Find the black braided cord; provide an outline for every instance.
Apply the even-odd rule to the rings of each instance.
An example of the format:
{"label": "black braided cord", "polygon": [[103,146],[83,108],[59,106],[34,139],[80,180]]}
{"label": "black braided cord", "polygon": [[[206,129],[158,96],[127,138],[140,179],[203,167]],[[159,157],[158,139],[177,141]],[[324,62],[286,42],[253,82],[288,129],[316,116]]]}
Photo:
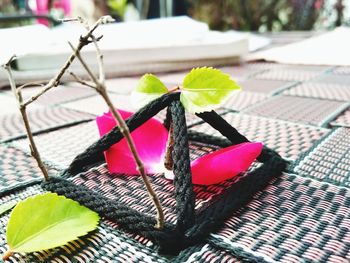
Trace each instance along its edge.
{"label": "black braided cord", "polygon": [[177,204],[177,227],[180,232],[183,232],[194,224],[195,216],[195,196],[193,191],[192,178],[190,163],[189,146],[188,141],[187,128],[185,116],[185,111],[180,101],[173,101],[170,107],[171,111],[171,116],[173,123],[173,134],[174,138],[173,161],[174,162],[173,171],[175,176],[174,180],[175,190],[175,196]]}
{"label": "black braided cord", "polygon": [[114,129],[77,156],[67,170],[63,172],[61,178],[52,178],[42,184],[44,189],[66,196],[95,211],[102,216],[116,223],[124,230],[141,235],[151,240],[160,247],[160,253],[175,254],[187,247],[201,242],[212,232],[219,227],[226,218],[243,206],[248,203],[256,192],[266,187],[270,180],[281,174],[286,168],[286,163],[276,152],[265,147],[258,159],[263,164],[259,168],[240,178],[240,180],[227,189],[219,198],[207,207],[195,214],[195,195],[193,191],[188,139],[217,145],[222,147],[249,141],[214,111],[197,115],[207,122],[228,139],[223,139],[208,135],[192,132],[188,134],[187,129],[184,109],[179,100],[179,93],[171,93],[163,96],[147,105],[132,116],[126,122],[131,132],[163,109],[168,106],[167,119],[172,119],[174,128],[174,152],[173,150],[175,197],[177,204],[177,221],[176,225],[166,223],[162,231],[154,229],[155,219],[139,212],[115,200],[108,199],[102,195],[91,190],[84,186],[79,186],[64,178],[70,177],[82,171],[97,160],[101,160],[104,151],[123,138],[118,128]]}

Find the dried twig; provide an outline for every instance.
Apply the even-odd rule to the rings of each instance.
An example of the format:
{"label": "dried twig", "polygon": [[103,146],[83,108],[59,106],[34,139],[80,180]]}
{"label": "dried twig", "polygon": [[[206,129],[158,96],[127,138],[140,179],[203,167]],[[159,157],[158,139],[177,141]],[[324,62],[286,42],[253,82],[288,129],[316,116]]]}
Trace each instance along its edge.
{"label": "dried twig", "polygon": [[48,172],[45,166],[42,161],[38,150],[37,149],[31,130],[26,111],[26,107],[27,106],[23,105],[23,100],[22,93],[21,89],[17,89],[16,86],[12,73],[10,64],[14,57],[12,57],[4,66],[5,70],[7,71],[8,77],[10,83],[11,89],[14,94],[17,101],[18,105],[24,124],[25,128],[29,141],[29,145],[31,153],[31,154],[35,159],[38,165],[38,166],[42,172],[45,180],[47,181],[49,177],[48,176]]}
{"label": "dried twig", "polygon": [[[66,62],[57,74],[43,87],[39,93],[33,96],[28,100],[22,103],[25,107],[26,106],[30,104],[39,98],[39,97],[52,88],[58,86],[62,77],[66,71],[70,66],[76,57],[76,52],[75,52],[70,55],[70,56]],[[91,43],[92,42],[91,38],[94,32],[97,28],[99,25],[107,23],[114,21],[110,16],[104,16],[100,18],[86,34],[80,37],[78,45],[75,49],[75,50],[79,52],[83,47]],[[75,20],[79,21],[82,19],[80,18],[79,18]]]}
{"label": "dried twig", "polygon": [[[3,66],[7,72],[11,88],[14,94],[17,101],[18,105],[24,124],[25,128],[29,141],[29,145],[31,154],[35,159],[44,176],[45,180],[48,180],[48,173],[47,169],[43,163],[41,159],[40,155],[35,143],[28,119],[26,111],[27,106],[35,101],[41,96],[54,87],[58,86],[62,77],[65,73],[76,57],[76,51],[70,55],[70,56],[66,62],[56,75],[45,85],[42,88],[38,93],[26,101],[25,102],[22,96],[22,88],[32,85],[36,85],[40,86],[44,83],[34,82],[25,84],[17,88],[12,74],[11,67],[11,63],[17,56],[12,56],[7,63]],[[100,18],[88,32],[84,35],[80,37],[78,45],[76,49],[78,53],[84,46],[85,46],[92,42],[93,33],[99,25],[113,21],[113,19],[109,16],[105,16]],[[78,19],[71,19],[71,21],[82,21],[79,17]],[[99,40],[94,37],[94,41]]]}
{"label": "dried twig", "polygon": [[95,86],[84,80],[72,72],[70,72],[70,74],[76,82],[77,82],[85,86],[95,89]]}
{"label": "dried twig", "polygon": [[[108,106],[117,124],[120,131],[125,138],[128,144],[130,150],[136,163],[137,168],[141,175],[149,195],[153,202],[157,210],[157,223],[155,227],[158,229],[162,229],[164,226],[164,214],[162,209],[161,204],[157,195],[154,191],[149,181],[143,164],[139,156],[136,148],[128,128],[125,122],[119,112],[115,110],[115,108],[107,92],[107,89],[105,83],[105,72],[103,66],[103,56],[97,44],[97,40],[94,36],[90,36],[94,44],[96,49],[99,71],[99,79],[94,75],[88,66],[80,55],[79,50],[75,49],[71,44],[71,47],[76,55],[76,56],[86,70],[90,78],[96,86],[92,87],[99,93],[104,100]],[[79,83],[91,87],[91,85],[87,83],[83,80],[77,77]],[[86,26],[88,31],[90,29]]]}
{"label": "dried twig", "polygon": [[[31,153],[36,160],[46,180],[48,180],[48,174],[46,168],[41,160],[40,156],[35,144],[28,120],[26,113],[26,107],[52,88],[59,85],[61,77],[63,76],[76,57],[80,61],[84,68],[95,85],[92,85],[72,73],[71,74],[78,82],[91,88],[94,88],[103,98],[110,109],[112,114],[116,121],[121,132],[126,139],[148,192],[157,210],[157,223],[156,228],[161,229],[164,227],[164,214],[160,202],[149,181],[145,171],[144,166],[138,154],[128,128],[120,114],[116,111],[114,106],[108,95],[105,83],[105,75],[103,67],[103,57],[97,43],[103,36],[96,38],[93,34],[96,29],[99,25],[113,21],[113,19],[109,16],[103,16],[90,29],[88,25],[86,27],[88,32],[83,36],[81,36],[77,47],[75,47],[69,42],[73,52],[58,73],[35,95],[26,101],[23,100],[21,92],[22,88],[29,84],[26,84],[17,89],[11,72],[10,64],[13,58],[4,66],[7,71],[12,89],[18,102],[19,108],[23,119],[30,144]],[[87,64],[85,63],[80,54],[81,49],[93,41],[97,53],[99,72],[99,79],[95,76]],[[76,19],[70,19],[66,21],[79,21],[85,24],[85,22],[81,17]]]}
{"label": "dried twig", "polygon": [[167,143],[166,152],[164,159],[164,167],[170,171],[174,170],[173,169],[174,162],[173,161],[173,157],[174,141],[173,122],[171,121],[170,123],[168,139]]}

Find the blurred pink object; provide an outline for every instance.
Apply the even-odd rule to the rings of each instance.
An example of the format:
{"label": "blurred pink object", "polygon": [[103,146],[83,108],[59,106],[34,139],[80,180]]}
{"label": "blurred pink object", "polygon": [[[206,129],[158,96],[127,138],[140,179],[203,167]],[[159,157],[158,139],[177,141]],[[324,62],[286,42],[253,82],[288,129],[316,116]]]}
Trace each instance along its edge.
{"label": "blurred pink object", "polygon": [[[70,0],[54,0],[53,7],[55,8],[59,8],[63,10],[65,16],[70,16],[71,11],[71,7]],[[36,7],[35,14],[40,15],[48,15],[49,13],[48,2],[50,1],[46,0],[36,0]],[[38,18],[38,23],[43,24],[48,26],[49,24],[47,19]]]}
{"label": "blurred pink object", "polygon": [[254,161],[260,154],[263,147],[262,143],[243,143],[236,145],[230,146],[216,151],[203,156],[195,160],[191,163],[192,179],[193,184],[206,185],[216,184],[226,180],[234,177],[246,171]]}
{"label": "blurred pink object", "polygon": [[[146,173],[151,174],[162,172],[164,172],[164,158],[168,136],[168,131],[159,121],[154,118],[152,118],[131,133],[134,142],[139,155],[144,165]],[[110,172],[122,174],[137,175],[139,174],[133,156],[124,137],[120,142],[116,143],[105,152],[105,158]],[[102,136],[107,133],[116,126],[116,122],[110,112],[96,118],[97,123],[100,135]],[[120,110],[117,111],[122,115],[123,119],[129,118],[132,114],[132,113]]]}

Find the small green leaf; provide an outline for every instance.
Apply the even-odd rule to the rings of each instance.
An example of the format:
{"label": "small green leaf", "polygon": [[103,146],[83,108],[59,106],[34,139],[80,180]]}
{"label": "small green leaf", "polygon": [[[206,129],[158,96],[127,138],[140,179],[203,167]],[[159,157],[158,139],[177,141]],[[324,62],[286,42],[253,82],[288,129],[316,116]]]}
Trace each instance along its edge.
{"label": "small green leaf", "polygon": [[136,109],[142,107],[151,101],[159,97],[168,92],[168,90],[164,84],[154,75],[150,74],[145,74],[139,81],[135,91],[134,90],[131,95],[132,101],[132,103]]}
{"label": "small green leaf", "polygon": [[17,203],[17,201],[10,201],[10,202],[2,204],[1,206],[0,204],[0,215],[4,214],[6,212],[14,207]]}
{"label": "small green leaf", "polygon": [[239,91],[241,88],[237,85],[235,81],[231,80],[229,75],[221,72],[222,71],[211,68],[203,67],[201,68],[196,68],[186,75],[183,82],[183,86],[181,94],[180,99],[183,105],[188,112],[194,113],[198,113],[212,110],[220,106],[223,102],[229,98],[233,91]]}
{"label": "small green leaf", "polygon": [[96,228],[99,220],[98,214],[74,201],[53,193],[47,193],[28,198],[18,203],[12,212],[8,223],[6,235],[9,248],[9,252],[31,252],[44,250],[64,245],[73,240],[88,233]]}

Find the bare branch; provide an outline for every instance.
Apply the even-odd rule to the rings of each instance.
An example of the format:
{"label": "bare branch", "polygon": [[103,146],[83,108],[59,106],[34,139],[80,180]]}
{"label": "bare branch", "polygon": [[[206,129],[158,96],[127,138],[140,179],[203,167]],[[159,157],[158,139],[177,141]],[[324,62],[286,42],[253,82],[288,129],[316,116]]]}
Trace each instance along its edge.
{"label": "bare branch", "polygon": [[161,204],[157,195],[148,179],[144,166],[138,154],[137,150],[130,133],[128,128],[125,122],[119,112],[115,110],[115,108],[109,97],[105,88],[105,86],[101,86],[104,87],[99,92],[107,104],[116,122],[121,133],[122,133],[126,140],[137,166],[137,168],[141,175],[149,195],[156,208],[157,212],[157,223],[155,228],[162,230],[164,226],[164,215]]}
{"label": "bare branch", "polygon": [[[164,226],[164,215],[161,204],[157,195],[153,189],[151,184],[148,178],[143,164],[138,154],[137,150],[130,133],[128,128],[125,122],[119,112],[115,108],[107,92],[107,89],[105,83],[105,73],[103,65],[103,56],[97,44],[97,40],[92,34],[91,38],[94,43],[96,50],[99,69],[99,78],[98,80],[80,55],[79,50],[73,49],[75,47],[71,46],[75,53],[78,59],[86,70],[95,85],[94,89],[100,94],[105,101],[109,108],[116,122],[121,133],[122,133],[126,140],[137,166],[137,168],[141,175],[149,195],[156,208],[157,212],[157,223],[155,227],[158,229],[162,229]],[[89,30],[88,26],[85,27]]]}
{"label": "bare branch", "polygon": [[[39,98],[39,97],[52,88],[58,86],[62,77],[66,71],[72,63],[76,57],[76,54],[85,46],[92,42],[91,41],[90,39],[97,27],[102,24],[108,23],[112,21],[114,21],[112,17],[108,16],[104,16],[99,19],[89,31],[84,35],[80,37],[78,45],[75,49],[77,52],[72,53],[66,62],[54,78],[51,79],[42,89],[39,93],[33,96],[23,104],[26,106],[30,104]],[[81,21],[81,18],[77,18],[76,22],[77,21]]]}
{"label": "bare branch", "polygon": [[10,64],[11,60],[4,66],[4,67],[7,73],[11,88],[14,94],[17,101],[18,105],[24,124],[28,139],[29,139],[29,145],[31,153],[31,154],[35,159],[46,181],[49,179],[47,168],[45,166],[42,161],[38,150],[35,143],[31,129],[26,111],[26,107],[23,103],[23,99],[22,94],[20,89],[18,90],[15,83],[12,73]]}
{"label": "bare branch", "polygon": [[73,22],[80,21],[80,19],[78,18],[63,18],[65,19],[61,19],[58,21],[65,22]]}
{"label": "bare branch", "polygon": [[37,81],[35,82],[26,83],[18,87],[17,90],[21,90],[26,87],[33,86],[42,87],[48,82]]}
{"label": "bare branch", "polygon": [[[43,173],[46,180],[48,179],[48,174],[46,169],[41,160],[33,139],[26,113],[26,107],[52,88],[58,86],[62,77],[75,59],[76,57],[80,61],[84,68],[95,85],[90,84],[73,74],[71,74],[77,81],[96,90],[102,97],[108,106],[121,132],[126,139],[127,143],[136,163],[150,197],[154,204],[157,211],[157,221],[156,228],[161,229],[164,227],[164,215],[158,196],[154,191],[149,181],[142,162],[139,156],[127,126],[120,114],[115,108],[108,95],[105,83],[105,73],[103,67],[103,57],[97,43],[103,36],[96,38],[93,34],[96,29],[99,25],[115,21],[109,16],[103,16],[93,26],[91,29],[85,24],[88,32],[83,36],[81,36],[77,47],[75,47],[69,42],[73,52],[61,69],[38,93],[26,101],[23,101],[21,89],[16,89],[16,86],[13,80],[10,68],[10,64],[13,58],[5,65],[9,74],[10,83],[13,91],[16,96],[25,125],[30,144],[31,151],[33,156],[37,161],[39,166]],[[92,42],[93,42],[96,48],[99,71],[99,79],[94,75],[92,71],[82,58],[80,52],[82,48]],[[84,24],[85,22],[82,18],[78,18],[70,21],[79,21]]]}
{"label": "bare branch", "polygon": [[68,43],[72,49],[75,54],[76,57],[80,62],[88,74],[91,80],[97,85],[98,83],[98,81],[96,77],[91,70],[87,64],[83,59],[81,56],[80,51],[74,48],[74,47],[69,41]]}
{"label": "bare branch", "polygon": [[73,77],[75,81],[85,86],[95,89],[95,86],[89,83],[78,76],[72,72],[69,72],[72,77]]}

